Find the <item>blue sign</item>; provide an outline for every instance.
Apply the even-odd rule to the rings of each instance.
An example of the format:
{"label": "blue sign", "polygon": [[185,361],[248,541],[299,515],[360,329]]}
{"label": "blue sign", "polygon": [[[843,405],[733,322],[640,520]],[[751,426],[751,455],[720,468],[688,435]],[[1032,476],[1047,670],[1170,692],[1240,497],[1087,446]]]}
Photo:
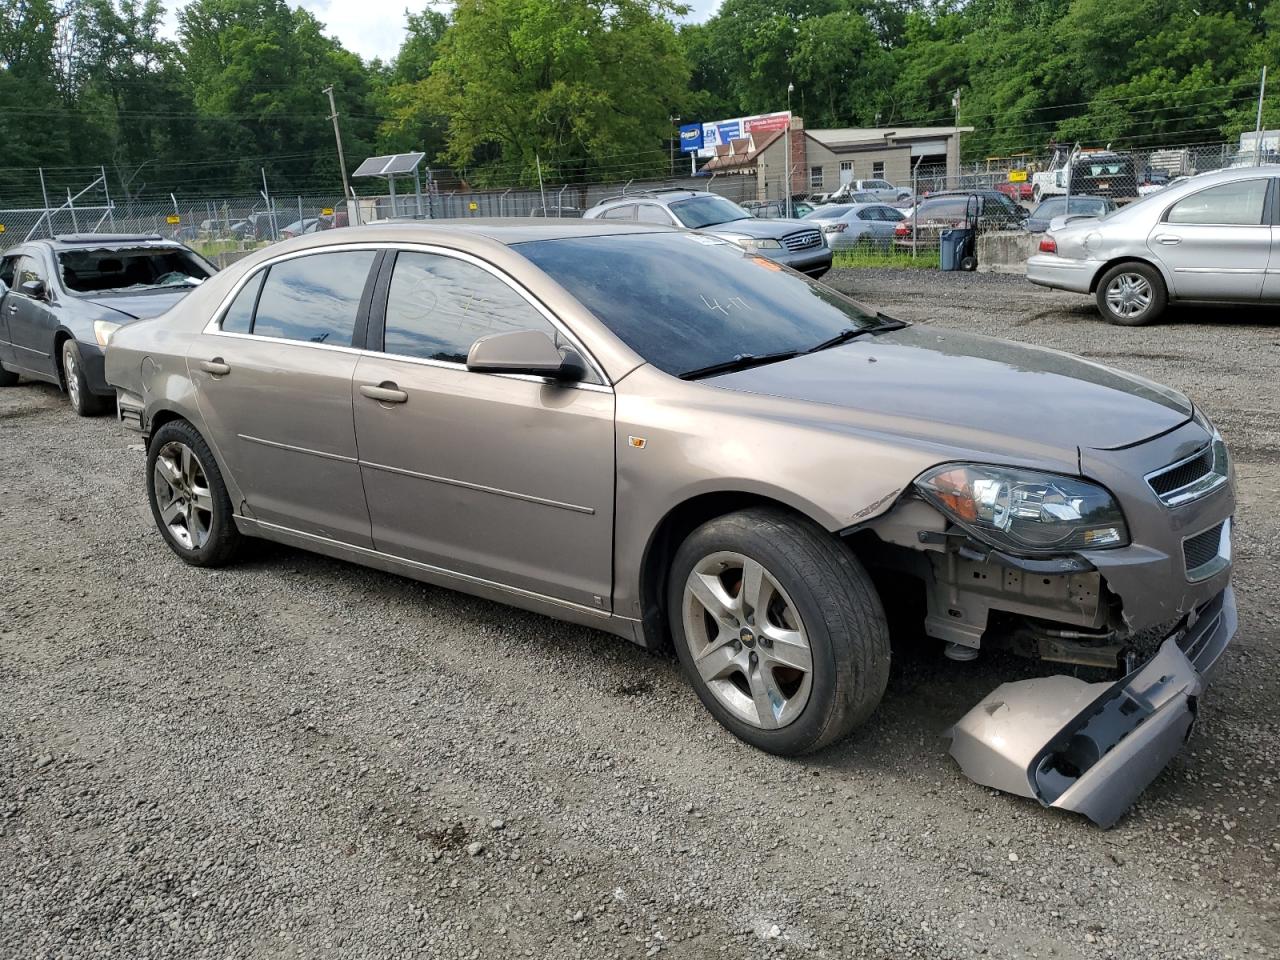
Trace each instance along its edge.
{"label": "blue sign", "polygon": [[741,124],[739,120],[731,120],[733,121],[724,122],[717,124],[718,134],[718,143],[727,145],[732,139],[738,139],[742,137]]}
{"label": "blue sign", "polygon": [[681,152],[693,152],[703,148],[703,130],[701,124],[688,124],[680,126],[680,146]]}

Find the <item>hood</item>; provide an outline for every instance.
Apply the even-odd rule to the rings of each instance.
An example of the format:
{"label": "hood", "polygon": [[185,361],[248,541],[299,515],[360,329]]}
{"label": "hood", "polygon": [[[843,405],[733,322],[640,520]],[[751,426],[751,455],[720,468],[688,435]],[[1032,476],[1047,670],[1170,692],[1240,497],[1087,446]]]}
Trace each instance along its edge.
{"label": "hood", "polygon": [[751,218],[703,228],[701,232],[723,237],[744,236],[759,239],[778,239],[798,231],[820,229],[811,222],[792,219],[765,219]]}
{"label": "hood", "polygon": [[104,319],[108,318],[117,322],[152,318],[160,315],[171,309],[195,288],[189,287],[171,291],[133,294],[111,295],[101,295],[91,298],[81,298],[83,302],[114,312],[104,315]]}
{"label": "hood", "polygon": [[948,426],[1000,437],[1000,447],[1021,441],[1073,448],[1111,449],[1128,446],[1177,427],[1192,417],[1194,407],[1184,395],[1152,381],[1060,352],[987,337],[918,325],[858,339],[834,348],[702,381],[717,387],[836,406],[881,417],[900,417],[937,425],[937,440],[948,441]]}

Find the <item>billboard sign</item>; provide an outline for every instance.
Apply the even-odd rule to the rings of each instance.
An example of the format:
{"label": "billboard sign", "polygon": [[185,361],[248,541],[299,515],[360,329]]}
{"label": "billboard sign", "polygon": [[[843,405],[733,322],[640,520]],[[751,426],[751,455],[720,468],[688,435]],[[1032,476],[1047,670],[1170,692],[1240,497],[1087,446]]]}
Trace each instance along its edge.
{"label": "billboard sign", "polygon": [[679,127],[681,152],[688,153],[698,151],[703,148],[703,126],[699,124],[686,124]]}
{"label": "billboard sign", "polygon": [[715,147],[729,144],[730,140],[744,138],[751,135],[786,130],[792,115],[785,111],[774,113],[728,119],[700,124],[701,142],[700,149],[689,146],[690,141],[685,138],[686,127],[681,127],[681,146],[683,151],[690,152],[697,149],[699,155],[704,157],[715,156]]}

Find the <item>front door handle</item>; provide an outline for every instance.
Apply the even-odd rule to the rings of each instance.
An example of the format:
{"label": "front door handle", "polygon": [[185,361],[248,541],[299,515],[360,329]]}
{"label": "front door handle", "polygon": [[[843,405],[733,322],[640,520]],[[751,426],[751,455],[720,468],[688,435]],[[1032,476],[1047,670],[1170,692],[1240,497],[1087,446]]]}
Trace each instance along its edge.
{"label": "front door handle", "polygon": [[1179,236],[1167,234],[1161,234],[1156,237],[1156,241],[1164,245],[1175,245],[1182,242],[1182,238]]}
{"label": "front door handle", "polygon": [[409,397],[407,393],[399,389],[395,383],[390,381],[385,381],[379,385],[363,384],[359,387],[360,394],[383,403],[405,403]]}
{"label": "front door handle", "polygon": [[217,357],[211,360],[200,361],[198,365],[204,371],[209,373],[214,376],[224,376],[230,373],[231,369],[229,365],[225,363],[221,357]]}

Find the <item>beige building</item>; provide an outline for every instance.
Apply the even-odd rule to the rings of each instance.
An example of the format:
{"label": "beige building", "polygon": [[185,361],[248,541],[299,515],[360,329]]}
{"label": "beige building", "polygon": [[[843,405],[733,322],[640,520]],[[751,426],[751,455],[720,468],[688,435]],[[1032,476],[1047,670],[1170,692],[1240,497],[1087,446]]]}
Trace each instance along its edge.
{"label": "beige building", "polygon": [[[959,134],[973,131],[973,127],[911,127],[804,129],[802,118],[792,118],[791,139],[792,194],[831,193],[842,184],[856,180],[885,179],[901,186],[910,186],[914,164],[934,175],[944,172],[949,179],[959,173]],[[773,199],[785,195],[787,138],[781,131],[742,139],[717,149],[717,154],[701,170],[721,176],[754,176],[756,199]]]}

